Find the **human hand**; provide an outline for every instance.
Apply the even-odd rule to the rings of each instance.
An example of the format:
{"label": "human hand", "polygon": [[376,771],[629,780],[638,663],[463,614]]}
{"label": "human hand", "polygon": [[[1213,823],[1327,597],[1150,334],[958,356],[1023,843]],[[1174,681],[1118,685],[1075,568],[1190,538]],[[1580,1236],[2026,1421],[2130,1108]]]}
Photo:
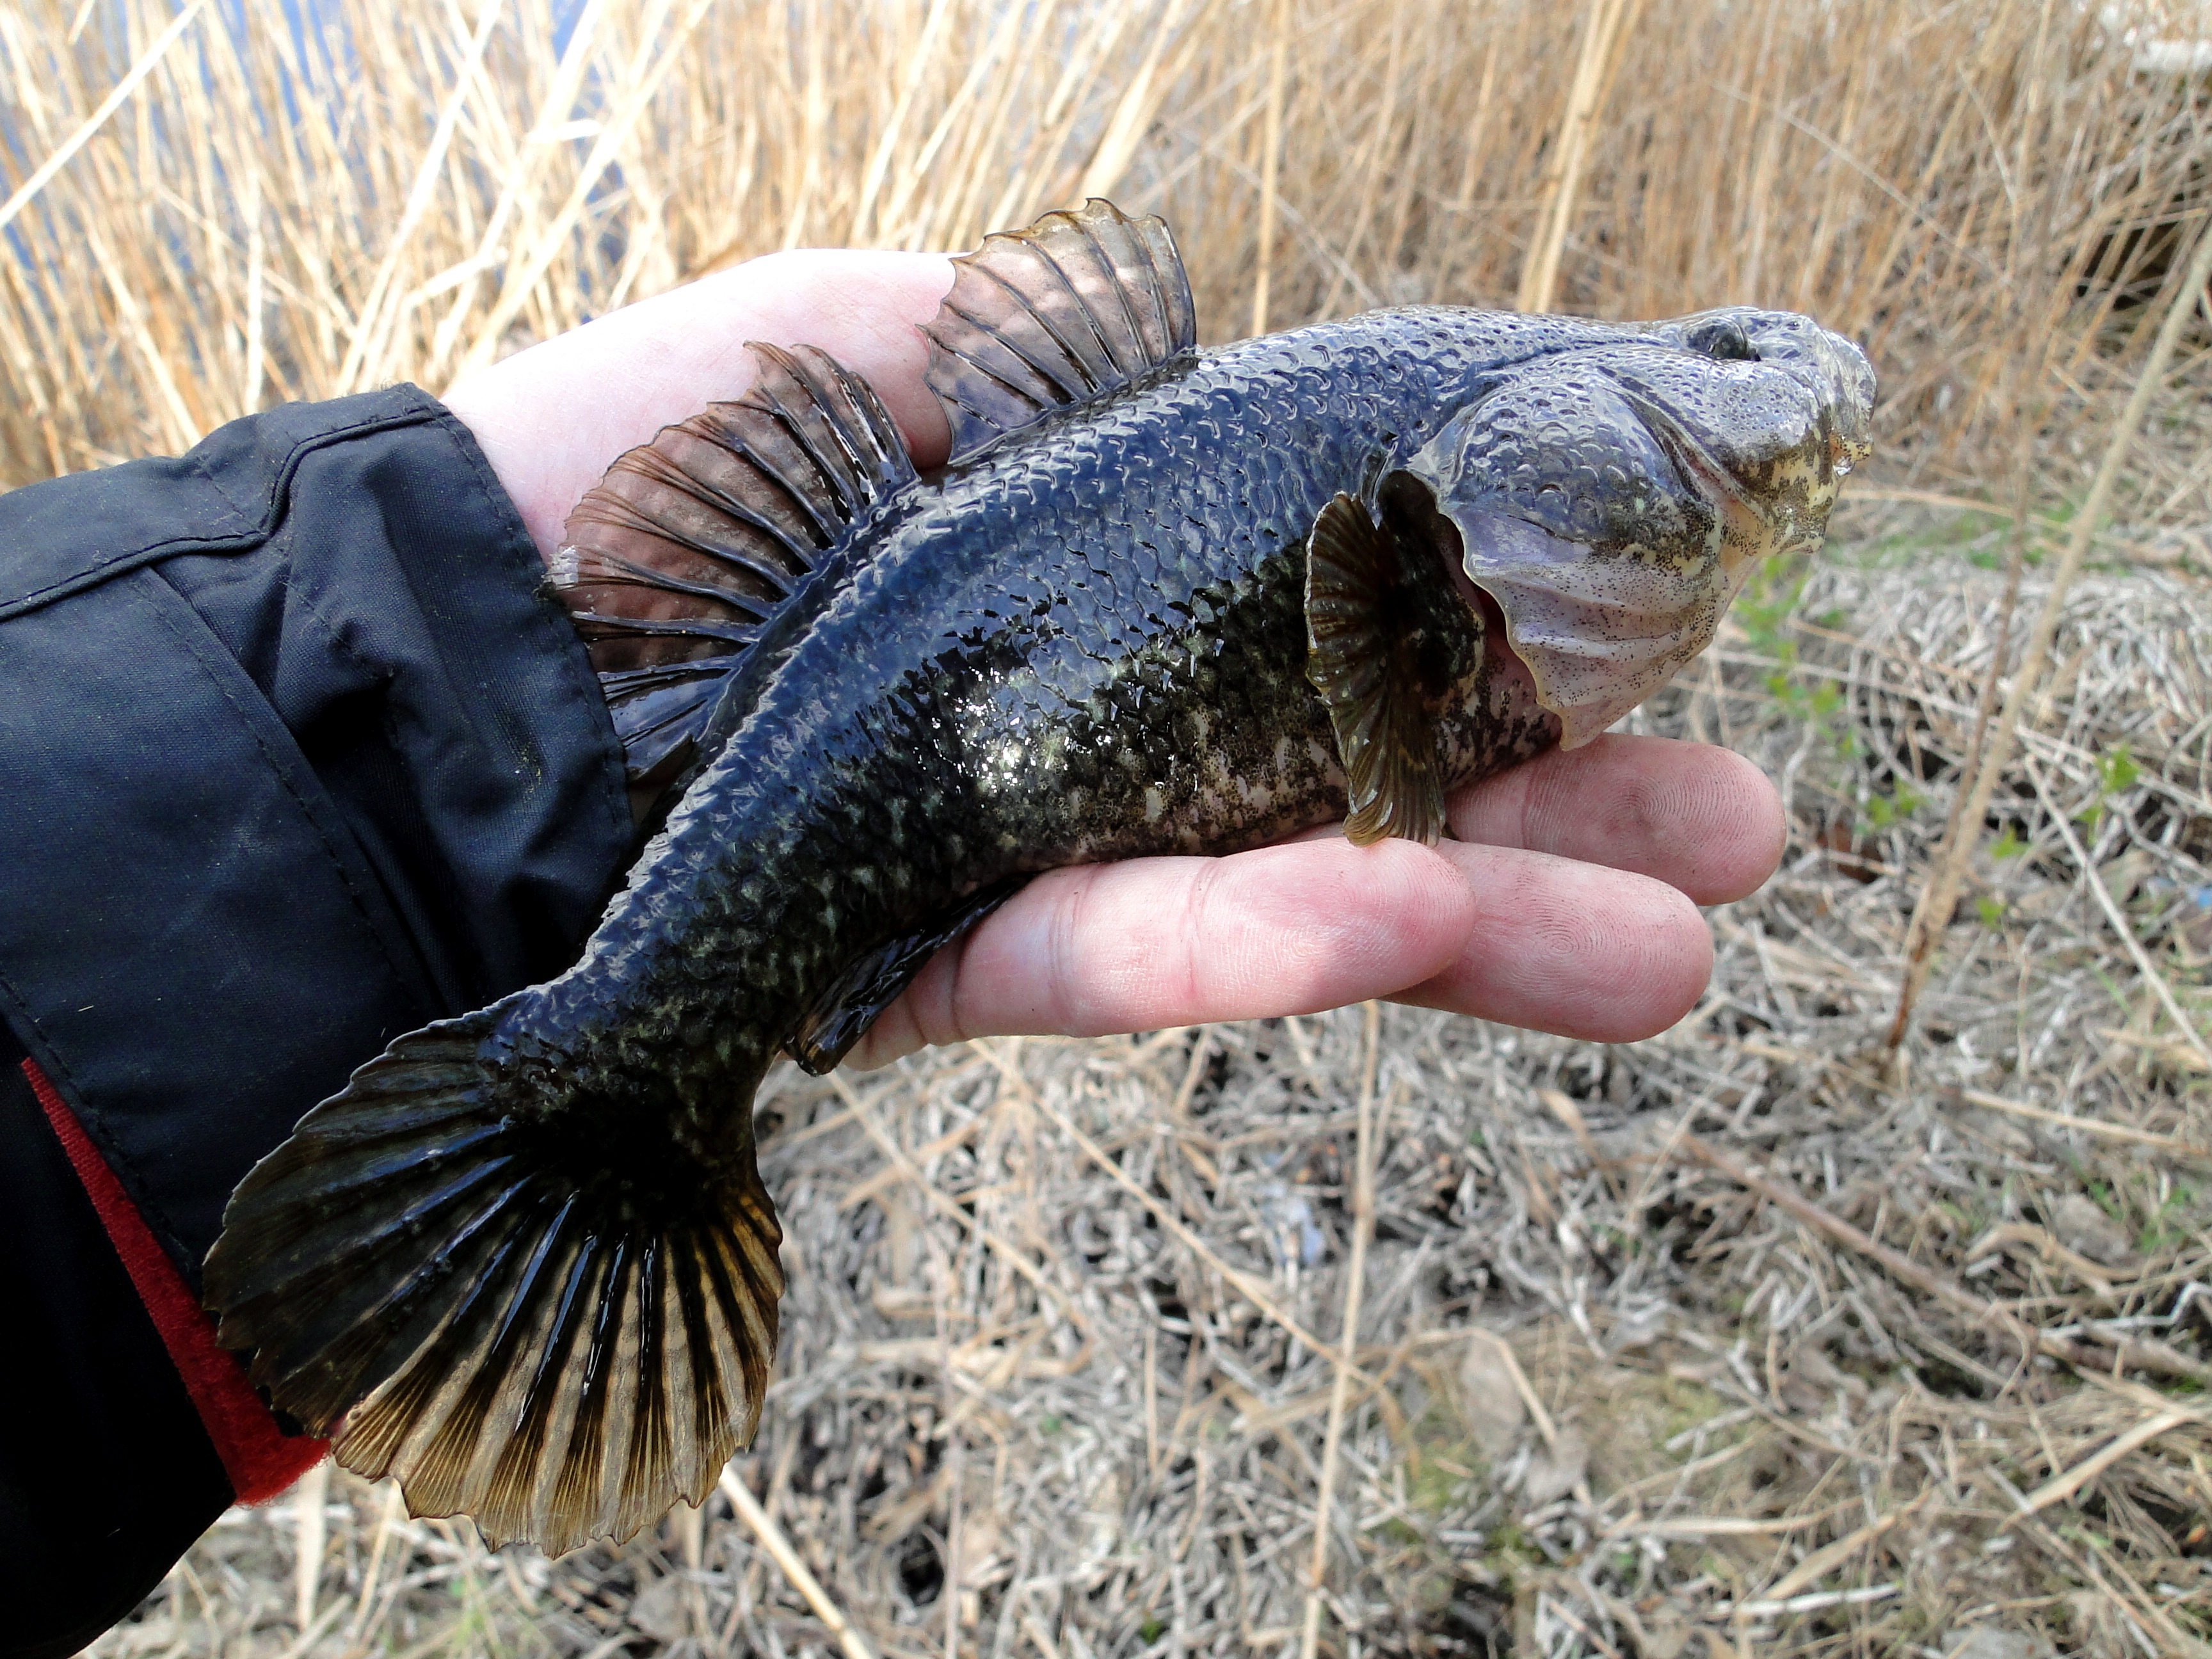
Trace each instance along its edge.
{"label": "human hand", "polygon": [[754,377],[747,342],[816,345],[870,382],[897,423],[919,467],[941,465],[949,450],[950,428],[923,377],[927,356],[916,326],[933,319],[953,278],[946,255],[866,251],[800,250],[757,258],[609,314],[465,377],[441,394],[444,403],[472,430],[544,556],[550,558],[569,512],[619,455],[714,402],[740,397]]}
{"label": "human hand", "polygon": [[[942,951],[848,1057],[855,1066],[877,1066],[926,1044],[1022,1031],[1090,1035],[1321,1010],[1376,996],[1430,1006],[1594,1041],[1628,1042],[1662,1031],[1692,1007],[1711,975],[1711,941],[1696,906],[1744,896],[1773,872],[1784,840],[1779,799],[1755,766],[1723,750],[1669,740],[1608,736],[1572,753],[1554,752],[1462,793],[1450,804],[1455,841],[1431,849],[1399,840],[1363,848],[1329,835],[1224,858],[1159,858],[1051,872],[1034,880],[960,943]],[[945,459],[949,430],[921,377],[927,357],[914,325],[929,320],[951,280],[948,261],[939,255],[805,251],[759,259],[635,306],[485,369],[448,392],[445,400],[476,434],[542,551],[550,554],[568,512],[619,453],[750,383],[749,339],[817,344],[873,384],[925,468]]]}
{"label": "human hand", "polygon": [[1035,879],[962,941],[941,951],[848,1057],[856,1066],[879,1065],[926,1044],[1022,1031],[1089,1035],[1316,1011],[1378,996],[1584,1039],[1617,1043],[1656,1035],[1689,1012],[1710,980],[1713,949],[1698,905],[1744,897],[1774,872],[1784,845],[1784,817],[1773,787],[1753,763],[1723,749],[1666,739],[1607,735],[1574,752],[1554,751],[1462,792],[1449,804],[1455,841],[1428,848],[1401,839],[1355,848],[1339,833],[1222,858],[1159,858],[1053,871]]}

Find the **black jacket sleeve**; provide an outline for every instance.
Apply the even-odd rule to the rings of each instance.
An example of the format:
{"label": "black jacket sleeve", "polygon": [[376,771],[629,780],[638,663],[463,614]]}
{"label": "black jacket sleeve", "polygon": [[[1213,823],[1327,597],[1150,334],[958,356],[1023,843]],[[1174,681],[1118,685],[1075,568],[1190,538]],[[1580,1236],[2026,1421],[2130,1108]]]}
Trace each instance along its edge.
{"label": "black jacket sleeve", "polygon": [[[403,387],[324,404],[285,407],[224,427],[186,455],[51,481],[0,497],[0,837],[9,878],[0,902],[0,1010],[15,1047],[46,1074],[191,1287],[236,1180],[391,1037],[560,972],[580,949],[631,846],[620,748],[580,644],[544,584],[536,550],[468,432],[428,395]],[[25,1562],[33,1534],[70,1535],[68,1515],[145,1509],[145,1483],[118,1486],[135,1437],[177,1434],[173,1377],[147,1365],[137,1404],[79,1374],[136,1310],[128,1287],[82,1233],[93,1218],[9,1082],[0,1084],[1,1200],[55,1230],[56,1248],[0,1259],[0,1273],[43,1276],[46,1415],[35,1429],[0,1425],[0,1559]],[[55,1610],[52,1629],[0,1639],[0,1654],[65,1653],[129,1607],[225,1500],[204,1489],[181,1493],[160,1538],[113,1552],[118,1571]],[[129,1454],[116,1473],[87,1466],[57,1488],[52,1449],[106,1442]]]}

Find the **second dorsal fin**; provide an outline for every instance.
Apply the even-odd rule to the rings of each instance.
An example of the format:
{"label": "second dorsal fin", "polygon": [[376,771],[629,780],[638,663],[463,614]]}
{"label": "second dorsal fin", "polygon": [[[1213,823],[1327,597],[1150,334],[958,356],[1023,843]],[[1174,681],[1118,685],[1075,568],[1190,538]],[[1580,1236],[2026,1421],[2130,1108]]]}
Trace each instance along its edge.
{"label": "second dorsal fin", "polygon": [[587,646],[623,746],[633,798],[641,814],[668,785],[708,758],[700,747],[724,690],[757,635],[876,501],[917,476],[896,426],[867,383],[815,348],[754,345],[756,383],[737,400],[716,403],[620,457],[571,513],[552,563],[552,580]]}
{"label": "second dorsal fin", "polygon": [[997,438],[1029,425],[1050,410],[1081,403],[1117,388],[1195,344],[1194,312],[1187,274],[1164,222],[1157,217],[1128,218],[1110,203],[1095,198],[1079,211],[1051,211],[1024,230],[991,234],[976,252],[955,259],[956,280],[936,319],[922,330],[929,342],[928,385],[937,393],[952,430],[951,459],[958,462]]}

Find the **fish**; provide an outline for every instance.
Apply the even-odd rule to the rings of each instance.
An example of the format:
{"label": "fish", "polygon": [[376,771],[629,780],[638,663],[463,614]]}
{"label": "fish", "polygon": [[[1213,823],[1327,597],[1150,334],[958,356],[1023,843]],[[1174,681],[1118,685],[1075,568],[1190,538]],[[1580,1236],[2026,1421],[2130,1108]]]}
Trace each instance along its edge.
{"label": "fish", "polygon": [[939,950],[1042,870],[1156,854],[1231,854],[1342,818],[1352,842],[1441,837],[1449,792],[1609,727],[1711,641],[1728,604],[1762,560],[1818,548],[1842,480],[1869,453],[1874,374],[1858,348],[1802,316],[1735,307],[1647,325],[1411,306],[1200,350],[1188,277],[1166,226],[1097,200],[988,239],[965,257],[927,337],[928,378],[953,434],[949,464],[923,474],[866,381],[813,347],[756,344],[753,385],[621,457],[573,512],[550,569],[599,671],[641,811],[642,849],[574,966],[556,979],[396,1039],[243,1178],[204,1267],[205,1300],[256,1388],[366,1478],[396,1476],[413,1514],[471,1516],[486,1538],[562,1551],[635,1534],[678,1499],[698,1504],[757,1429],[778,1341],[781,1229],[757,1166],[750,1102],[779,1054],[829,1071]]}

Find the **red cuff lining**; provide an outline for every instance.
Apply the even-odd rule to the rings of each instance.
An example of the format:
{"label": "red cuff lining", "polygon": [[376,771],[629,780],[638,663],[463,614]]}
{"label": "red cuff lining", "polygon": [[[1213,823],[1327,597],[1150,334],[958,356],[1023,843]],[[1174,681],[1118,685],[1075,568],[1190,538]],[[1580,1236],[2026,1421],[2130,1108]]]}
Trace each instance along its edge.
{"label": "red cuff lining", "polygon": [[234,1357],[216,1344],[214,1324],[76,1118],[36,1063],[26,1058],[21,1068],[61,1143],[179,1373],[240,1503],[258,1504],[281,1494],[326,1454],[328,1441],[283,1435]]}

